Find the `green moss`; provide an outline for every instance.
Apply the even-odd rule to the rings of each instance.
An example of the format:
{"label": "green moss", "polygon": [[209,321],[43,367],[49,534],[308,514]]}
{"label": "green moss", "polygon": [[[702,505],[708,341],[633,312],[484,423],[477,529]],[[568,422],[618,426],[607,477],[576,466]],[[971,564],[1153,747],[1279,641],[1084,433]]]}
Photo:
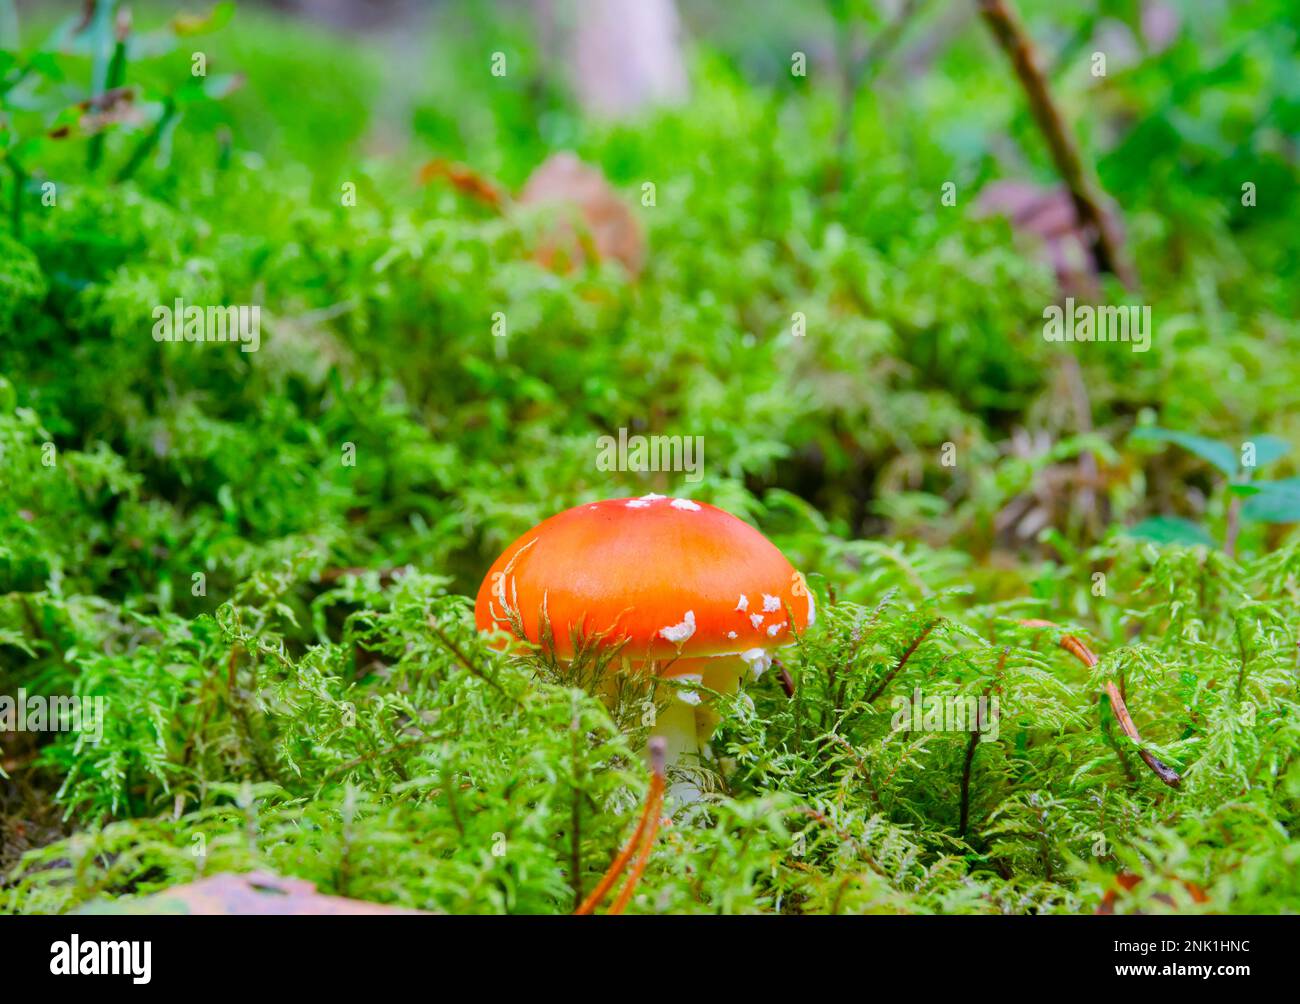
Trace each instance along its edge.
{"label": "green moss", "polygon": [[[1040,335],[1053,280],[1004,227],[966,212],[979,182],[999,174],[995,132],[1013,92],[979,43],[961,40],[902,95],[863,93],[852,127],[853,170],[830,192],[838,107],[834,86],[751,83],[734,66],[745,54],[698,51],[692,101],[629,126],[589,124],[531,68],[499,94],[485,91],[459,61],[484,49],[483,24],[459,24],[437,51],[438,91],[412,99],[422,142],[516,184],[552,149],[573,146],[618,183],[648,234],[647,270],[635,282],[610,262],[555,276],[528,258],[537,220],[495,216],[443,186],[412,183],[424,148],[369,161],[356,144],[384,86],[361,55],[346,102],[312,85],[339,47],[258,22],[227,55],[257,54],[255,81],[233,104],[204,105],[179,123],[167,163],[150,157],[127,184],[85,172],[85,140],[48,145],[26,170],[60,180],[57,206],[29,208],[21,241],[0,234],[0,694],[76,695],[108,702],[100,743],[65,733],[15,738],[3,761],[36,797],[28,805],[6,786],[6,817],[43,820],[53,802],[71,835],[36,846],[0,878],[0,911],[59,912],[228,870],[265,869],[312,879],[324,891],[436,911],[569,912],[626,840],[646,790],[641,716],[613,712],[546,661],[501,654],[474,635],[468,600],[499,548],[542,518],[586,499],[659,492],[696,495],[755,522],[809,575],[823,617],[783,658],[794,696],[771,673],[730,701],[697,780],[713,794],[663,829],[631,909],[644,912],[1078,912],[1096,909],[1121,870],[1143,877],[1116,909],[1278,912],[1298,909],[1297,544],[1289,527],[1247,524],[1233,560],[1214,548],[1157,547],[1123,535],[1148,514],[1191,515],[1224,540],[1230,500],[1195,456],[1134,451],[1127,436],[1137,417],[1223,439],[1257,428],[1296,443],[1295,261],[1278,252],[1277,215],[1214,211],[1222,178],[1295,176],[1267,143],[1248,138],[1201,171],[1181,167],[1211,154],[1135,131],[1101,158],[1107,188],[1124,203],[1158,329],[1151,353],[1100,344],[1066,362]],[[152,309],[175,298],[263,306],[262,349],[154,342]],[[597,438],[620,429],[705,437],[705,480],[596,470]],[[966,732],[894,730],[895,697],[998,697],[998,737],[972,745]],[[1181,42],[1120,83],[1129,118],[1168,119],[1170,91],[1218,49]],[[1227,47],[1244,38],[1242,81],[1283,61],[1244,13],[1213,15]],[[1178,790],[1158,781],[1101,698],[1108,679],[1121,686],[1148,750],[1182,775]],[[1086,638],[1102,659],[1092,671],[1055,645],[1059,632],[1018,626],[1023,618],[1047,618]],[[105,163],[116,168],[141,137],[124,129],[106,137]],[[160,94],[178,80],[166,60],[142,71]],[[1264,116],[1234,105],[1217,112],[1238,132]],[[937,209],[940,184],[960,180],[961,209]],[[1095,431],[1077,435],[1080,383]],[[216,124],[232,129],[230,157],[219,157]],[[340,205],[342,182],[357,183],[357,206]],[[1286,94],[1258,96],[1286,120]],[[647,180],[657,185],[653,209],[635,198]],[[1294,475],[1291,454],[1269,476]]]}

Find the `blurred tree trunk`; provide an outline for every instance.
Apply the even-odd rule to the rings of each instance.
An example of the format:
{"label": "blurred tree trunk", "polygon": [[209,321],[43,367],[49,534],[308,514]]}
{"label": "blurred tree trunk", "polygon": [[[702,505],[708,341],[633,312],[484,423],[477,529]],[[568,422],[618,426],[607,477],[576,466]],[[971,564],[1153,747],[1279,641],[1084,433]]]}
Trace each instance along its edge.
{"label": "blurred tree trunk", "polygon": [[420,15],[427,4],[417,0],[266,0],[269,6],[280,8],[306,20],[348,29],[360,28],[366,29],[407,22]]}
{"label": "blurred tree trunk", "polygon": [[[630,117],[647,106],[684,100],[689,90],[681,44],[681,24],[674,0],[583,0],[565,4],[571,27],[569,45],[574,73],[574,83],[580,103],[591,114],[614,118]],[[539,0],[539,16],[546,18],[557,0]]]}

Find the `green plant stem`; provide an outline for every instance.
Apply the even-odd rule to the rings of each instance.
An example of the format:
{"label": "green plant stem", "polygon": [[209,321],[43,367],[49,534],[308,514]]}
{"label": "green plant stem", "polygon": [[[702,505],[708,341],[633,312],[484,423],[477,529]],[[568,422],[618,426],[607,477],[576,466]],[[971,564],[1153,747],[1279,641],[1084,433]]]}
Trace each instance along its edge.
{"label": "green plant stem", "polygon": [[163,113],[154,127],[137,145],[131,156],[115,176],[115,183],[124,182],[134,175],[150,154],[157,146],[165,130],[176,116],[177,112],[174,98],[168,97],[165,103]]}
{"label": "green plant stem", "polygon": [[[113,55],[108,71],[106,94],[121,86],[125,78],[126,60],[126,39],[123,35],[116,41]],[[105,136],[102,126],[100,131],[91,137],[87,157],[87,169],[92,172],[97,171],[102,162],[105,142]]]}
{"label": "green plant stem", "polygon": [[91,30],[93,42],[92,93],[94,97],[99,97],[108,89],[107,84],[111,51],[108,42],[112,34],[117,0],[95,0]]}
{"label": "green plant stem", "polygon": [[13,187],[10,206],[11,224],[13,235],[16,240],[21,240],[23,233],[23,215],[22,198],[27,176],[25,172],[15,161],[9,160],[9,165],[13,180]]}
{"label": "green plant stem", "polygon": [[1235,560],[1237,541],[1240,530],[1240,520],[1241,500],[1239,496],[1234,495],[1230,500],[1227,515],[1227,522],[1225,534],[1224,551],[1226,556]]}

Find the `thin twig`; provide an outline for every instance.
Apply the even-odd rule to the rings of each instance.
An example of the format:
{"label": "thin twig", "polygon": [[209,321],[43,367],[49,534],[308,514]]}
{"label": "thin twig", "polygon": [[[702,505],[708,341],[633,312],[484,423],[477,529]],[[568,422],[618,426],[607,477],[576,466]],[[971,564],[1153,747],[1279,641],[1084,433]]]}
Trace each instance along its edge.
{"label": "thin twig", "polygon": [[[642,857],[648,855],[648,848],[657,832],[659,812],[663,802],[666,778],[666,741],[661,737],[653,737],[649,744],[652,774],[644,811],[632,836],[613,861],[593,891],[575,911],[575,915],[589,915],[608,893],[624,870],[648,829],[651,834]],[[628,878],[628,887],[634,887],[644,867],[644,860],[638,860],[638,866]],[[630,894],[626,886],[619,898]]]}
{"label": "thin twig", "polygon": [[866,700],[866,704],[872,704],[884,691],[892,680],[903,668],[912,655],[933,629],[943,619],[936,617],[929,622],[924,629],[902,654],[893,670],[886,675],[875,690]]}
{"label": "thin twig", "polygon": [[1137,746],[1139,755],[1164,784],[1174,788],[1181,787],[1181,777],[1176,771],[1166,765],[1152,754],[1142,745],[1143,741],[1133,721],[1123,698],[1113,682],[1108,680],[1106,684],[1106,690],[1116,717],[1125,733]]}
{"label": "thin twig", "polygon": [[[1147,750],[1132,718],[1122,695],[1113,680],[1106,680],[1105,687],[1112,710],[1123,731],[1135,745],[1141,758],[1163,783],[1175,789],[1181,786],[1181,776]],[[1058,642],[1059,646],[1069,652],[1090,668],[1096,666],[1099,660],[1096,656],[1079,638],[1069,634],[1061,636]],[[1056,628],[1052,622],[1039,619],[1020,620],[1021,626]]]}
{"label": "thin twig", "polygon": [[1114,274],[1129,287],[1136,286],[1136,278],[1131,267],[1124,257],[1119,240],[1103,207],[1101,195],[1083,165],[1076,140],[1050,92],[1046,76],[1039,65],[1033,44],[1024,28],[1006,0],[977,0],[979,11],[998,44],[1008,58],[1027,97],[1034,118],[1047,143],[1053,161],[1069,192],[1080,224],[1091,227],[1092,233],[1091,253],[1098,270]]}
{"label": "thin twig", "polygon": [[793,698],[796,690],[794,681],[789,671],[778,659],[773,659],[774,666],[777,670],[778,679],[784,692],[788,698]]}
{"label": "thin twig", "polygon": [[434,618],[430,616],[427,622],[433,634],[441,643],[457,660],[472,675],[486,683],[503,695],[509,698],[511,696],[496,680],[479,670],[464,654],[460,649],[447,635]]}
{"label": "thin twig", "polygon": [[665,797],[661,784],[648,814],[649,824],[636,860],[620,893],[608,911],[608,915],[620,915],[629,902],[645,868],[652,850],[660,821],[660,811]]}
{"label": "thin twig", "polygon": [[150,132],[139,141],[128,159],[115,176],[114,183],[122,183],[131,178],[156,148],[178,113],[178,108],[173,95],[164,99],[162,114]]}
{"label": "thin twig", "polygon": [[[984,723],[977,704],[975,728],[972,730],[965,756],[961,785],[959,836],[965,837],[968,825],[969,793],[974,755],[981,736],[981,730]],[[1004,647],[998,663],[997,678],[1001,677],[1010,651],[1008,647]],[[991,685],[985,692],[984,696],[987,700],[993,689]]]}
{"label": "thin twig", "polygon": [[1234,494],[1229,503],[1224,546],[1224,553],[1229,558],[1235,559],[1235,555],[1240,526],[1241,497]]}

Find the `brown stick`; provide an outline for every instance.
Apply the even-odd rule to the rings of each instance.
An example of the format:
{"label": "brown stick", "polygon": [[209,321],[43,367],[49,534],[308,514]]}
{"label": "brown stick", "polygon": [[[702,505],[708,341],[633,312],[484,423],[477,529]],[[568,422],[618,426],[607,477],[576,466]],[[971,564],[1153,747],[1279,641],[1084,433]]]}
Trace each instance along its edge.
{"label": "brown stick", "polygon": [[909,646],[904,652],[891,672],[887,674],[874,691],[866,700],[867,705],[873,703],[884,691],[892,680],[905,665],[912,655],[942,618],[934,618],[926,626],[921,633]]}
{"label": "brown stick", "polygon": [[1234,495],[1230,501],[1227,516],[1227,523],[1224,548],[1225,555],[1230,558],[1235,558],[1236,545],[1240,529],[1240,521],[1241,501],[1240,496]]}
{"label": "brown stick", "polygon": [[419,184],[426,185],[437,179],[445,180],[461,193],[501,212],[509,202],[509,195],[501,184],[467,165],[453,162],[443,158],[436,158],[421,166],[418,177]]}
{"label": "brown stick", "polygon": [[1136,286],[1136,277],[1131,266],[1124,257],[1120,242],[1103,207],[1102,197],[1084,167],[1075,138],[1051,95],[1045,75],[1039,65],[1034,47],[1024,28],[1006,0],[977,0],[980,13],[1000,47],[1007,56],[1028,99],[1032,114],[1048,145],[1052,159],[1070,194],[1080,224],[1091,226],[1093,232],[1091,252],[1098,270],[1116,275],[1127,286]]}
{"label": "brown stick", "polygon": [[[657,833],[659,812],[663,801],[666,776],[666,743],[660,736],[650,740],[649,746],[652,768],[652,775],[644,811],[632,836],[616,857],[591,893],[575,911],[574,915],[589,915],[606,896],[626,867],[633,854],[642,842],[642,838],[648,828],[651,834],[642,851],[642,858],[648,857],[648,849]],[[644,867],[644,860],[638,858],[638,864],[629,877],[627,885],[620,894],[620,901],[626,895],[630,897],[629,888],[634,888]]]}
{"label": "brown stick", "polygon": [[[1118,688],[1113,681],[1107,679],[1105,686],[1112,710],[1123,731],[1136,745],[1141,758],[1163,783],[1174,788],[1180,788],[1182,779],[1178,773],[1166,765],[1147,750]],[[1097,656],[1079,639],[1071,635],[1063,635],[1057,643],[1090,668],[1098,664]],[[1029,619],[1018,622],[1024,627],[1057,627],[1052,622],[1039,619]]]}
{"label": "brown stick", "polygon": [[[969,740],[965,756],[961,784],[959,836],[965,837],[969,819],[969,794],[974,755],[981,735],[980,729],[984,723],[977,706],[976,721]],[[997,677],[1000,681],[1009,653],[1009,648],[1004,648],[999,659]],[[990,686],[985,692],[985,698],[990,695],[994,687]]]}
{"label": "brown stick", "polygon": [[444,631],[431,614],[427,620],[427,624],[433,634],[440,642],[470,674],[486,683],[504,696],[519,701],[519,699],[508,693],[495,679],[478,669],[473,663]]}
{"label": "brown stick", "polygon": [[660,813],[664,797],[663,787],[660,785],[654,801],[648,812],[649,826],[635,863],[620,893],[608,911],[608,915],[620,915],[630,900],[644,870],[653,847],[660,821]]}
{"label": "brown stick", "polygon": [[796,688],[792,677],[787,668],[774,658],[773,663],[778,671],[778,678],[784,692],[789,699],[794,697]]}

